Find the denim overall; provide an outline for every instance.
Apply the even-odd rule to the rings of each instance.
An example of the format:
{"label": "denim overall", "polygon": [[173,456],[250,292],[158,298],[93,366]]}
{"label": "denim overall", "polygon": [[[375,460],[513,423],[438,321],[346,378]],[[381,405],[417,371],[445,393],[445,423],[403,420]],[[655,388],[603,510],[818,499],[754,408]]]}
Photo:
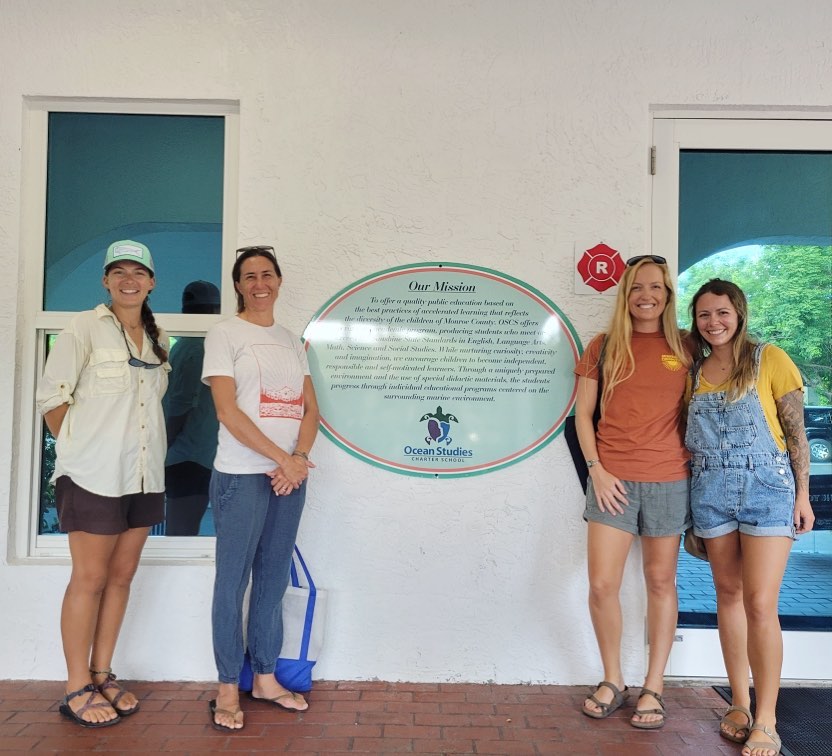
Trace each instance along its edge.
{"label": "denim overall", "polygon": [[726,392],[696,393],[700,380],[701,364],[694,367],[693,392],[689,409],[685,442],[692,455],[691,508],[695,534],[705,538],[714,538],[737,530],[748,535],[795,537],[793,518],[795,499],[795,484],[788,452],[780,450],[771,433],[762,408],[756,386],[759,376],[761,352],[765,344],[758,344],[754,352],[755,386],[743,398],[733,402],[726,401]]}

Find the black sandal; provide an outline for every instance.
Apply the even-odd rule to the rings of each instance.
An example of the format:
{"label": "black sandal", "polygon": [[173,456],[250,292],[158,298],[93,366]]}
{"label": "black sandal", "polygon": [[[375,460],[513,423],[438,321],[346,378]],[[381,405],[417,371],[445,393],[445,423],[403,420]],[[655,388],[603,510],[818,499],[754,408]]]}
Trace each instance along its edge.
{"label": "black sandal", "polygon": [[[113,706],[108,702],[101,702],[93,703],[93,699],[100,693],[95,684],[91,683],[78,690],[68,693],[62,700],[59,707],[60,713],[85,728],[97,728],[110,726],[119,723],[121,717],[117,716],[109,720],[95,722],[84,719],[83,714],[91,709],[108,707],[117,712]],[[84,704],[75,712],[70,706],[69,701],[84,694],[89,692],[89,696]]]}

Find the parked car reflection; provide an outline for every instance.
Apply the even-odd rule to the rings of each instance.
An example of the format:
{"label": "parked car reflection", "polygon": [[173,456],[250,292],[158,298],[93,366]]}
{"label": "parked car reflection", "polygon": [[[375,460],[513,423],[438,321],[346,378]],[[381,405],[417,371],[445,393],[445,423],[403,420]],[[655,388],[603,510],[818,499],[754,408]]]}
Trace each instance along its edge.
{"label": "parked car reflection", "polygon": [[807,436],[809,440],[811,462],[832,462],[832,407],[808,406],[803,409]]}

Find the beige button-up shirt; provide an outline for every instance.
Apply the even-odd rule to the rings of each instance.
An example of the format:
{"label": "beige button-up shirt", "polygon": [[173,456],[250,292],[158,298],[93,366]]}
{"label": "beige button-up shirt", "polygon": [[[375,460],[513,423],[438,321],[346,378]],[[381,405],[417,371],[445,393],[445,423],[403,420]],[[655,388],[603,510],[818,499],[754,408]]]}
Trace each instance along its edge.
{"label": "beige button-up shirt", "polygon": [[[37,393],[37,408],[42,415],[66,402],[69,406],[57,439],[55,472],[52,481],[65,474],[79,486],[96,494],[115,497],[133,493],[164,492],[164,463],[167,445],[161,401],[168,384],[169,362],[156,369],[130,366],[127,361],[130,357],[120,323],[108,307],[102,304],[94,310],[79,313],[57,338],[50,352]],[[145,333],[141,353],[128,335],[131,353],[147,363],[159,362],[152,349],[149,337]],[[169,337],[160,329],[160,343],[167,349]]]}

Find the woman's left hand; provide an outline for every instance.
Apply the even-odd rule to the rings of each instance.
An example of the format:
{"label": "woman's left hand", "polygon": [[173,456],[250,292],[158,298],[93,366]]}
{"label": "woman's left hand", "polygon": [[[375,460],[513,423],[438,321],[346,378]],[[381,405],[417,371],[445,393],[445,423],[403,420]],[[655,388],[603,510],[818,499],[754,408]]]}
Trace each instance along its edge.
{"label": "woman's left hand", "polygon": [[301,484],[300,482],[292,483],[286,476],[279,467],[267,474],[270,476],[273,490],[276,495],[286,495],[299,488]]}
{"label": "woman's left hand", "polygon": [[794,521],[795,529],[797,534],[803,534],[812,530],[814,524],[815,518],[807,493],[801,493],[796,497],[794,512]]}
{"label": "woman's left hand", "polygon": [[299,486],[293,486],[288,480],[279,467],[266,474],[268,474],[271,479],[271,483],[273,490],[276,495],[286,495]]}
{"label": "woman's left hand", "polygon": [[[278,495],[285,495],[300,487],[302,481],[293,482],[285,473],[281,467],[277,467],[268,474],[271,479],[274,492]],[[303,459],[307,470],[315,467],[315,464],[309,460]]]}

